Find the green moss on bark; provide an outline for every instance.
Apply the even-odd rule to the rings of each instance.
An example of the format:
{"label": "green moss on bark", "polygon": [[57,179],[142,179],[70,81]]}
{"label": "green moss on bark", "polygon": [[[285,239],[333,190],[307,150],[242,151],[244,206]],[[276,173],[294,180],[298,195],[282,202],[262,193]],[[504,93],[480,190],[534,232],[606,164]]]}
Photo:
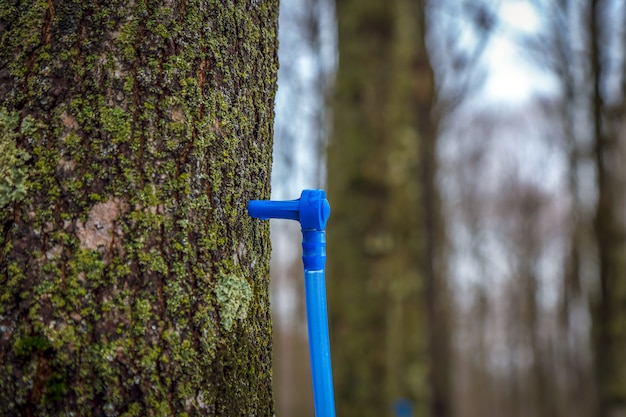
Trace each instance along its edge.
{"label": "green moss on bark", "polygon": [[[1,132],[12,183],[26,186],[4,194],[12,209],[0,214],[0,415],[150,416],[171,415],[272,415],[268,226],[249,218],[244,209],[249,198],[269,198],[274,93],[277,67],[276,47],[277,1],[236,4],[229,2],[164,1],[159,4],[137,1],[128,6],[126,2],[21,2],[17,5],[0,0],[0,25],[4,28],[0,50],[0,105],[8,119]],[[238,280],[232,300],[226,290],[223,270]],[[232,316],[228,329],[223,318]]]}
{"label": "green moss on bark", "polygon": [[26,163],[30,159],[30,155],[25,151],[17,147],[16,140],[21,137],[30,135],[36,131],[32,117],[25,118],[20,125],[20,120],[18,112],[9,112],[4,108],[0,108],[0,209],[5,209],[11,203],[17,202],[25,197],[28,189],[27,180],[27,168]]}

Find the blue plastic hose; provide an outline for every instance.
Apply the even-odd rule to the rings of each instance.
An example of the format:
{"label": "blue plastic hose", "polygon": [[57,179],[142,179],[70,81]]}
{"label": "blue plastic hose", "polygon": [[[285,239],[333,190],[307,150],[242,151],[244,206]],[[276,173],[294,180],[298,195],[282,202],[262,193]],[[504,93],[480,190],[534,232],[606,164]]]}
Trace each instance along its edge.
{"label": "blue plastic hose", "polygon": [[315,413],[316,417],[335,417],[335,410],[327,310],[325,277],[326,243],[325,227],[330,213],[330,207],[323,190],[304,190],[299,200],[283,201],[273,201],[253,200],[248,203],[248,211],[250,216],[266,220],[272,218],[297,220],[301,223],[303,237],[302,246],[303,250],[302,255],[304,270],[306,308]]}

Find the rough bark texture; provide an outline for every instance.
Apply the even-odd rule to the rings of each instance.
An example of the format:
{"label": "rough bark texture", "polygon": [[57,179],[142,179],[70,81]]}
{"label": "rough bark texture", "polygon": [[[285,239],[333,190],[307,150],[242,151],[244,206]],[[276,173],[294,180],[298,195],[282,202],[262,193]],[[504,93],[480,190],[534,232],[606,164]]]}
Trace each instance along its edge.
{"label": "rough bark texture", "polygon": [[269,198],[273,112],[277,65],[277,0],[244,1],[22,1],[0,0],[0,347],[0,415],[31,416],[235,416],[271,416],[273,412],[271,389],[271,327],[268,293],[269,231],[267,225],[250,219],[244,209],[249,198]]}
{"label": "rough bark texture", "polygon": [[329,301],[333,363],[338,416],[394,416],[394,402],[404,398],[413,403],[413,416],[447,416],[447,350],[445,312],[442,308],[442,289],[437,260],[440,241],[438,198],[435,189],[435,126],[431,118],[434,97],[433,76],[424,42],[424,11],[422,3],[405,0],[385,2],[373,0],[337,0],[339,61],[334,112],[334,131],[328,153],[328,187],[333,213],[328,232]]}

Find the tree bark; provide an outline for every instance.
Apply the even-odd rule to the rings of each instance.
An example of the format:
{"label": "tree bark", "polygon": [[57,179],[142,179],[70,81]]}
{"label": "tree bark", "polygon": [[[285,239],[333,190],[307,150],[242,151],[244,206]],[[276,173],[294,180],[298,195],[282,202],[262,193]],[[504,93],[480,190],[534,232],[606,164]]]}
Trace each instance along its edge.
{"label": "tree bark", "polygon": [[97,1],[89,2],[0,0],[0,321],[0,415],[41,416],[192,416],[273,415],[271,384],[271,326],[268,291],[270,250],[267,225],[248,218],[245,207],[250,198],[268,198],[277,64],[277,1]]}
{"label": "tree bark", "polygon": [[389,2],[354,0],[338,0],[337,5],[339,60],[334,107],[334,130],[328,152],[328,187],[333,213],[328,235],[329,303],[333,362],[338,416],[374,416],[393,415],[394,402],[405,398],[412,403],[414,416],[447,416],[448,408],[446,311],[443,303],[445,290],[438,262],[441,248],[438,196],[435,185],[436,160],[435,149],[436,126],[431,117],[434,94],[434,81],[424,40],[424,7],[421,1],[397,0]]}

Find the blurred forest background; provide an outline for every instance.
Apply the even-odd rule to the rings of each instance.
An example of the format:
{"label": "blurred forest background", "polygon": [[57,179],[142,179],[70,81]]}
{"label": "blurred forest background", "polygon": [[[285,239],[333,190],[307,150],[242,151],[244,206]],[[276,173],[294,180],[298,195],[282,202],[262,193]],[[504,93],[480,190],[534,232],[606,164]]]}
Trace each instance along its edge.
{"label": "blurred forest background", "polygon": [[[273,198],[297,198],[302,188],[327,187],[332,213],[328,228],[328,295],[336,401],[338,416],[493,417],[509,416],[626,417],[626,192],[626,6],[622,0],[282,0],[280,16],[280,63],[273,178]],[[273,221],[272,300],[274,315],[274,376],[277,416],[313,416],[298,225]]]}

